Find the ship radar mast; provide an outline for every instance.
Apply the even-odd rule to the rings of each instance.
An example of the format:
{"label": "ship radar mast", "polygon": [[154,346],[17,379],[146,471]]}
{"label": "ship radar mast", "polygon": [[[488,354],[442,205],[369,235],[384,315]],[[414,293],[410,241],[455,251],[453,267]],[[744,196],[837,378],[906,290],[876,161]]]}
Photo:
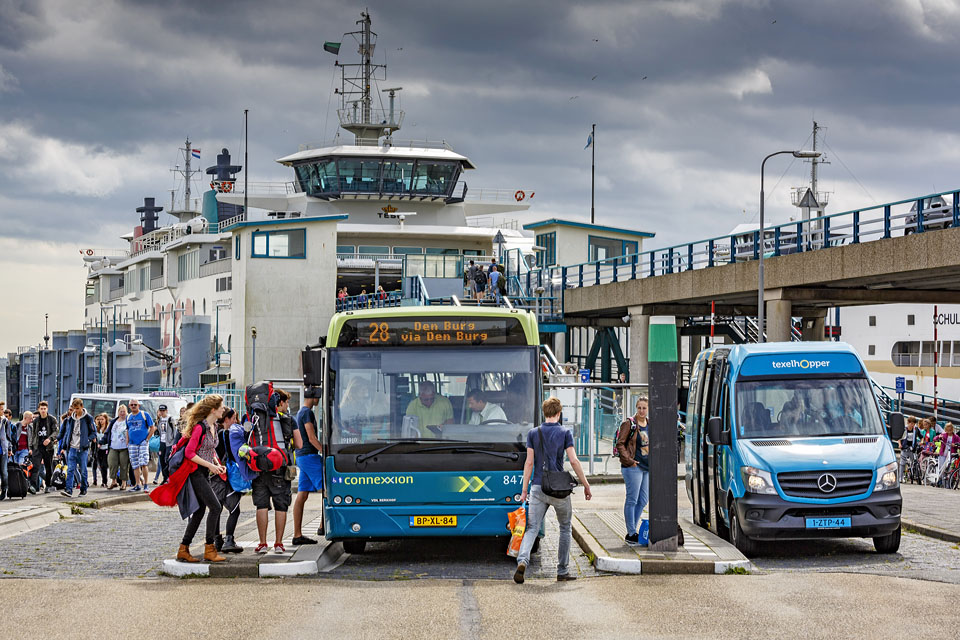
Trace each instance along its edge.
{"label": "ship radar mast", "polygon": [[395,101],[400,87],[382,90],[389,95],[389,109],[384,109],[381,102],[379,109],[373,106],[373,83],[386,79],[386,65],[373,63],[373,58],[377,36],[371,29],[371,19],[368,12],[363,12],[356,24],[361,25],[360,30],[344,34],[353,37],[358,43],[358,52],[361,58],[360,63],[335,63],[341,69],[341,86],[334,92],[340,96],[339,121],[342,128],[354,134],[357,146],[379,145],[379,138],[386,136],[385,144],[390,145],[393,132],[400,129],[404,113],[396,108]]}

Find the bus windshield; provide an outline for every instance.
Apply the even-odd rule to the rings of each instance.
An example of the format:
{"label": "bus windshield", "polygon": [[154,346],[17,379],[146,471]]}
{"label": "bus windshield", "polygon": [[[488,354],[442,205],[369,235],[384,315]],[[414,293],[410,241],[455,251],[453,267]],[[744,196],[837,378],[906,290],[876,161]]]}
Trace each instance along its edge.
{"label": "bus windshield", "polygon": [[[379,444],[394,441],[436,441],[483,443],[523,443],[536,417],[536,347],[472,348],[359,348],[331,350],[329,361],[332,383],[328,396],[331,421],[330,444]],[[410,449],[400,446],[390,451],[397,454]]]}
{"label": "bus windshield", "polygon": [[884,433],[874,397],[868,379],[800,379],[761,381],[737,381],[736,388],[737,436],[749,438],[780,437],[806,437],[848,435],[879,435]]}

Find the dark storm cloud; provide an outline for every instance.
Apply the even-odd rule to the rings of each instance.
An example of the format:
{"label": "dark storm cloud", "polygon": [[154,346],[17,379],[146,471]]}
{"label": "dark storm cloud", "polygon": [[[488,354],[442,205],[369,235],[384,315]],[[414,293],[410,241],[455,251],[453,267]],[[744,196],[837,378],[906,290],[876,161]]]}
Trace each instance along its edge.
{"label": "dark storm cloud", "polygon": [[[767,2],[706,0],[702,2],[402,2],[371,2],[375,30],[381,34],[376,58],[389,64],[388,86],[403,86],[402,102],[407,114],[400,138],[447,139],[482,169],[467,176],[472,186],[536,189],[538,202],[527,218],[549,215],[584,216],[589,212],[589,152],[582,149],[591,123],[597,122],[598,217],[609,224],[635,224],[658,233],[656,244],[680,242],[692,228],[700,235],[721,234],[755,212],[759,161],[768,151],[803,144],[814,116],[829,127],[827,141],[876,198],[900,198],[955,185],[958,102],[958,13],[954,4],[909,2]],[[17,80],[15,89],[0,92],[0,204],[7,233],[29,237],[41,218],[89,242],[117,244],[97,234],[135,223],[134,209],[147,194],[166,204],[176,148],[188,133],[208,166],[221,146],[237,152],[242,108],[251,109],[251,179],[289,179],[273,159],[333,134],[337,114],[328,112],[334,58],[321,45],[356,27],[360,5],[330,2],[124,2],[34,3],[0,0],[0,70]],[[857,204],[868,197],[837,161],[823,172],[839,203]],[[779,191],[776,215],[792,215],[784,187],[802,184],[804,166],[795,162]],[[73,175],[62,161],[64,147],[88,168]],[[355,46],[346,39],[339,60],[355,60]],[[10,151],[11,139],[27,148]]]}

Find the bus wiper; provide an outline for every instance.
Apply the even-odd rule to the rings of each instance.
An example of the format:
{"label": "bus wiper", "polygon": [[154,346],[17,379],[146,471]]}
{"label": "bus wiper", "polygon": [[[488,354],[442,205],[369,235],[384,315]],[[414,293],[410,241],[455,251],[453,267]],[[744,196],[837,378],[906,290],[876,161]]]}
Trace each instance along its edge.
{"label": "bus wiper", "polygon": [[358,455],[356,459],[356,463],[360,464],[371,458],[376,456],[385,451],[399,444],[406,443],[426,443],[439,441],[454,442],[468,442],[463,440],[451,440],[439,438],[396,438],[388,440],[383,438],[378,441],[388,441],[389,443],[379,448],[365,454]]}
{"label": "bus wiper", "polygon": [[456,445],[451,446],[444,446],[432,447],[418,450],[418,453],[421,452],[447,450],[453,453],[481,453],[516,461],[520,458],[518,452],[501,452],[488,449],[463,447]]}

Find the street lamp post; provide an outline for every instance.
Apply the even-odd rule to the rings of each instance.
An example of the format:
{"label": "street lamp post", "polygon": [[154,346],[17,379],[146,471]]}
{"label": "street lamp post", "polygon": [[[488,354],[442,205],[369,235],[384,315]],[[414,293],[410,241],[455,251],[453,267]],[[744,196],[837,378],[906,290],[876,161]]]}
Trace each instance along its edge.
{"label": "street lamp post", "polygon": [[215,355],[217,382],[219,382],[219,378],[220,358],[221,352],[219,340],[219,310],[224,307],[229,308],[232,303],[224,302],[219,302],[215,304],[216,313],[215,344],[216,353]]}
{"label": "street lamp post", "polygon": [[758,274],[758,312],[757,343],[765,343],[764,322],[765,311],[764,302],[764,261],[765,245],[764,236],[765,232],[764,205],[764,173],[766,161],[772,157],[784,154],[790,154],[797,158],[816,158],[820,156],[821,152],[794,150],[786,150],[772,153],[766,156],[761,163],[760,209],[759,211],[760,223],[758,243],[759,243],[758,252],[759,257]]}

